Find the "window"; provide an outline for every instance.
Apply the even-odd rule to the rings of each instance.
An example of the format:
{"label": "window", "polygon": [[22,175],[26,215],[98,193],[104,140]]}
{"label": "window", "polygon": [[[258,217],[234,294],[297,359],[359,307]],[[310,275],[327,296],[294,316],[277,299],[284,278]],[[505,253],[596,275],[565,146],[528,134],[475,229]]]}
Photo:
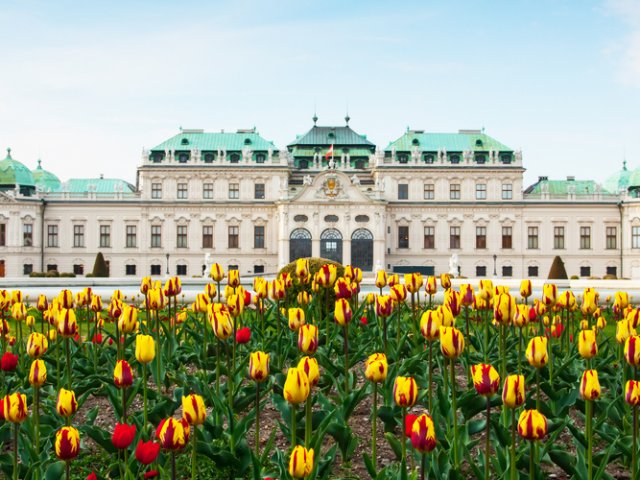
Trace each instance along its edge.
{"label": "window", "polygon": [[33,264],[23,264],[23,275],[30,275],[33,271]]}
{"label": "window", "polygon": [[58,268],[57,264],[47,264],[47,272],[52,271],[57,271],[58,269]]}
{"label": "window", "polygon": [[99,246],[102,247],[110,247],[110,225],[101,225],[99,229]]}
{"label": "window", "polygon": [[398,184],[398,199],[401,200],[407,200],[408,198],[408,184]]}
{"label": "window", "polygon": [[256,157],[256,163],[261,164],[265,163],[266,157],[264,154],[257,154]]}
{"label": "window", "polygon": [[425,226],[424,229],[424,249],[435,249],[435,227],[433,226]]}
{"label": "window", "polygon": [[513,267],[511,266],[502,266],[502,277],[512,277],[513,275]]}
{"label": "window", "polygon": [[152,275],[161,275],[161,265],[156,264],[152,264],[151,266],[150,273]]}
{"label": "window", "polygon": [[430,154],[424,156],[424,162],[427,164],[433,164],[434,162],[434,155]]}
{"label": "window", "polygon": [[1,225],[0,223],[0,246],[5,246],[6,244],[6,224],[2,223]]}
{"label": "window", "polygon": [[84,225],[74,225],[73,228],[73,247],[85,247]]}
{"label": "window", "polygon": [[161,199],[162,197],[162,184],[160,183],[152,183],[151,188],[151,198],[154,199]]}
{"label": "window", "polygon": [[227,271],[232,270],[238,270],[238,265],[235,265],[231,264],[227,266]]}
{"label": "window", "polygon": [[616,249],[617,247],[617,228],[615,227],[606,227],[606,249]]}
{"label": "window", "polygon": [[203,186],[203,199],[213,199],[214,195],[213,183],[204,183]]}
{"label": "window", "polygon": [[137,245],[137,227],[134,225],[127,225],[126,228],[126,239],[125,244],[127,248],[135,248]]}
{"label": "window", "polygon": [[557,226],[555,227],[554,228],[554,249],[564,249],[565,247],[564,228],[563,226]]}
{"label": "window", "polygon": [[502,184],[502,199],[505,200],[511,200],[513,197],[513,188],[512,184]]}
{"label": "window", "polygon": [[587,226],[581,226],[580,229],[580,249],[591,249],[591,227]]}
{"label": "window", "polygon": [[461,197],[461,191],[460,184],[451,184],[450,187],[450,199],[453,200],[459,200]]}
{"label": "window", "polygon": [[263,183],[256,183],[254,186],[254,198],[257,199],[265,199],[265,184]]}
{"label": "window", "polygon": [[188,197],[188,184],[186,183],[178,183],[177,186],[177,198],[180,199],[187,199]]}
{"label": "window", "polygon": [[487,231],[486,227],[482,226],[477,226],[476,229],[476,249],[486,249],[487,247],[486,243],[487,237],[486,238],[487,232]]}
{"label": "window", "polygon": [[459,249],[461,244],[461,227],[457,226],[451,226],[450,229],[450,248],[453,249]]}
{"label": "window", "polygon": [[208,226],[204,225],[202,231],[202,248],[213,248],[213,226]]}
{"label": "window", "polygon": [[254,227],[254,248],[264,248],[265,244],[265,228],[266,227],[257,225],[255,226]]}
{"label": "window", "polygon": [[161,248],[162,228],[160,225],[152,225],[151,228],[151,248]]}
{"label": "window", "polygon": [[230,183],[229,186],[229,199],[239,199],[239,184],[237,183]]}
{"label": "window", "polygon": [[128,276],[132,276],[136,275],[136,265],[128,264],[126,265],[125,266],[125,274]]}
{"label": "window", "polygon": [[230,155],[230,163],[236,164],[239,163],[240,159],[240,155],[236,153]]}
{"label": "window", "polygon": [[538,277],[539,273],[538,272],[538,266],[529,266],[528,269],[528,277]]}
{"label": "window", "polygon": [[403,164],[407,164],[408,162],[408,157],[406,154],[402,154],[398,156],[398,159],[399,163]]}
{"label": "window", "polygon": [[229,226],[228,229],[228,248],[239,248],[239,226]]}
{"label": "window", "polygon": [[254,265],[254,274],[263,274],[264,272],[264,265]]}
{"label": "window", "polygon": [[182,264],[180,265],[176,265],[176,273],[177,275],[186,276],[187,274],[187,265]]}
{"label": "window", "polygon": [[486,156],[481,154],[477,154],[476,156],[475,154],[475,160],[477,164],[485,164],[486,162]]}
{"label": "window", "polygon": [[486,266],[480,265],[478,266],[476,266],[476,277],[485,277],[486,275],[487,269],[486,271]]}
{"label": "window", "polygon": [[591,276],[591,267],[589,266],[581,266],[580,269],[580,277],[587,277]]}
{"label": "window", "polygon": [[205,153],[204,156],[204,163],[213,163],[214,159],[215,158],[213,153]]}
{"label": "window", "polygon": [[606,269],[606,275],[610,275],[617,276],[617,267],[615,266],[607,266]]}
{"label": "window", "polygon": [[176,236],[176,248],[187,248],[188,244],[187,236],[188,234],[188,227],[185,225],[178,225],[176,231],[177,235]]}
{"label": "window", "polygon": [[48,225],[47,228],[47,246],[50,247],[58,247],[58,226],[56,225]]}
{"label": "window", "polygon": [[529,226],[528,229],[528,239],[527,248],[530,249],[537,249],[539,248],[538,243],[538,227],[536,226]]}
{"label": "window", "polygon": [[33,224],[24,224],[23,227],[23,246],[32,246],[33,244]]}
{"label": "window", "polygon": [[82,264],[74,264],[73,267],[73,273],[76,275],[83,275],[84,273],[84,265]]}
{"label": "window", "polygon": [[487,185],[483,183],[479,183],[477,184],[476,185],[476,200],[486,200],[487,196]]}
{"label": "window", "polygon": [[640,248],[640,227],[638,226],[633,226],[632,229],[632,249],[636,249]]}
{"label": "window", "polygon": [[512,227],[510,226],[503,226],[502,229],[502,248],[505,249],[511,249],[512,247]]}
{"label": "window", "polygon": [[459,164],[460,162],[460,156],[458,155],[451,155],[450,160],[452,164]]}
{"label": "window", "polygon": [[399,226],[398,229],[398,248],[405,248],[403,249],[409,248],[409,227],[407,226]]}
{"label": "window", "polygon": [[424,199],[427,200],[433,200],[435,197],[435,191],[434,184],[424,184]]}

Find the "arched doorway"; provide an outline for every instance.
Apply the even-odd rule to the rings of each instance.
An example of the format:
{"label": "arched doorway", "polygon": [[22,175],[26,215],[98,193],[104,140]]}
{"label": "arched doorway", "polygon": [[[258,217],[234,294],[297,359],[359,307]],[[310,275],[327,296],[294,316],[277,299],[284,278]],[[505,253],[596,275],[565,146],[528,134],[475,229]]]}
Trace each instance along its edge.
{"label": "arched doorway", "polygon": [[290,263],[300,258],[312,257],[312,238],[311,234],[307,229],[299,228],[292,231],[290,235]]}
{"label": "arched doorway", "polygon": [[339,230],[331,228],[323,231],[321,235],[321,245],[320,253],[321,257],[341,263],[342,263],[342,235]]}
{"label": "arched doorway", "polygon": [[373,234],[367,229],[362,228],[354,231],[352,235],[351,248],[351,265],[360,268],[364,271],[373,271]]}

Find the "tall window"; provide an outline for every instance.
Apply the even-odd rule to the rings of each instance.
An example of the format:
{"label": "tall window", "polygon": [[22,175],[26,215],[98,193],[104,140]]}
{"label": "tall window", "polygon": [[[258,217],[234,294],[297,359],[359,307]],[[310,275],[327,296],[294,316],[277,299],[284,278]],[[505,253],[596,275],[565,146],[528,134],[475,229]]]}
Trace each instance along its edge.
{"label": "tall window", "polygon": [[239,226],[229,226],[228,229],[228,248],[238,248],[239,246]]}
{"label": "tall window", "polygon": [[187,265],[181,264],[177,265],[176,266],[176,274],[180,276],[186,276],[187,274]]}
{"label": "tall window", "polygon": [[265,199],[265,184],[263,183],[256,183],[254,186],[254,199],[261,199],[259,200]]}
{"label": "tall window", "polygon": [[398,199],[401,200],[407,200],[408,198],[408,184],[404,183],[402,184],[398,184]]}
{"label": "tall window", "polygon": [[479,183],[477,184],[476,185],[476,200],[485,200],[487,197],[487,185],[484,183]]}
{"label": "tall window", "polygon": [[264,248],[265,244],[265,227],[263,226],[257,225],[255,226],[254,227],[254,248]]}
{"label": "tall window", "polygon": [[101,225],[99,228],[99,246],[102,247],[109,247],[111,246],[110,239],[110,225]]}
{"label": "tall window", "polygon": [[23,246],[32,246],[33,244],[33,224],[28,223],[30,224],[23,224]]}
{"label": "tall window", "polygon": [[562,226],[558,226],[554,227],[554,249],[564,249],[565,247],[565,240],[564,227]]}
{"label": "tall window", "polygon": [[511,249],[512,247],[512,227],[510,226],[503,226],[502,229],[502,248],[505,249]]}
{"label": "tall window", "polygon": [[151,188],[151,198],[154,199],[161,199],[162,197],[162,184],[160,183],[152,183]]}
{"label": "tall window", "polygon": [[487,237],[486,238],[487,232],[487,231],[486,227],[482,226],[477,226],[476,229],[476,249],[486,249],[487,247],[486,243]]}
{"label": "tall window", "polygon": [[126,228],[126,240],[125,244],[127,248],[135,248],[137,245],[137,229],[135,225],[127,225]]}
{"label": "tall window", "polygon": [[459,200],[461,197],[461,188],[460,184],[451,184],[450,187],[450,199],[453,200]]}
{"label": "tall window", "polygon": [[539,248],[538,239],[538,227],[536,226],[529,226],[528,229],[528,239],[527,248],[530,249],[537,249]]}
{"label": "tall window", "polygon": [[206,199],[212,199],[214,196],[214,192],[213,183],[204,183],[203,186],[203,198]]}
{"label": "tall window", "polygon": [[125,265],[125,274],[128,276],[132,275],[136,275],[136,265],[134,264],[129,264]]}
{"label": "tall window", "polygon": [[433,226],[425,226],[424,229],[424,249],[435,249],[435,227]]}
{"label": "tall window", "polygon": [[528,266],[527,273],[528,271],[528,277],[538,277],[538,266]]}
{"label": "tall window", "polygon": [[187,226],[185,225],[178,225],[177,227],[176,246],[178,248],[187,248],[188,244],[187,239]]}
{"label": "tall window", "polygon": [[229,186],[229,199],[239,199],[239,184],[237,183],[230,183]]}
{"label": "tall window", "polygon": [[158,264],[152,264],[150,267],[150,274],[153,276],[161,275],[161,268],[162,266]]}
{"label": "tall window", "polygon": [[638,226],[633,226],[632,229],[632,240],[631,245],[633,249],[639,249],[640,247],[640,227]]}
{"label": "tall window", "polygon": [[617,228],[615,227],[606,227],[606,249],[616,249],[617,247]]}
{"label": "tall window", "polygon": [[398,229],[398,248],[403,249],[409,248],[409,227],[407,226],[399,226]]}
{"label": "tall window", "polygon": [[512,277],[513,275],[513,267],[511,266],[502,266],[502,276],[505,277]]}
{"label": "tall window", "polygon": [[512,184],[508,183],[509,184],[502,184],[502,199],[505,200],[511,200],[513,197],[513,188]]}
{"label": "tall window", "polygon": [[85,242],[84,225],[74,225],[73,228],[73,246],[76,247],[83,247],[85,246]]}
{"label": "tall window", "polygon": [[450,229],[450,248],[453,249],[459,249],[461,244],[461,227],[457,226],[451,226]]}
{"label": "tall window", "polygon": [[6,224],[2,223],[0,223],[0,246],[6,246]]}
{"label": "tall window", "polygon": [[427,200],[433,200],[435,197],[435,188],[434,184],[424,184],[424,199]]}
{"label": "tall window", "polygon": [[587,226],[581,226],[580,229],[580,249],[591,249],[591,227]]}
{"label": "tall window", "polygon": [[58,247],[58,225],[48,225],[47,228],[47,246],[50,247]]}
{"label": "tall window", "polygon": [[213,248],[213,226],[209,226],[205,225],[202,230],[202,248]]}
{"label": "tall window", "polygon": [[177,186],[177,198],[180,199],[187,199],[188,197],[188,184],[186,183],[178,183]]}
{"label": "tall window", "polygon": [[161,247],[162,239],[162,229],[161,225],[152,225],[151,228],[151,247],[154,248],[159,248]]}

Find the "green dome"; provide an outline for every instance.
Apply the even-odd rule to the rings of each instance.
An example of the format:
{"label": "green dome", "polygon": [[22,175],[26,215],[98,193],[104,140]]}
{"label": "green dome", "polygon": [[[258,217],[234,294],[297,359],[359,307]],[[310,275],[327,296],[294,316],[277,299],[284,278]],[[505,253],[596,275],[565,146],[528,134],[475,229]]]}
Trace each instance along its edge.
{"label": "green dome", "polygon": [[630,185],[630,179],[632,176],[632,172],[628,170],[626,164],[624,160],[622,169],[611,176],[612,177],[607,178],[603,184],[604,189],[608,192],[612,194],[617,194],[623,191],[627,191]]}
{"label": "green dome", "polygon": [[11,149],[8,147],[6,158],[0,162],[0,187],[9,187],[13,188],[16,184],[22,187],[30,187],[32,190],[35,186],[34,178],[30,170],[23,164],[15,160],[11,156]]}
{"label": "green dome", "polygon": [[50,172],[43,169],[41,165],[41,160],[38,160],[38,164],[37,168],[32,171],[32,174],[37,188],[44,192],[52,192],[59,191],[61,187],[61,182],[59,178],[54,174]]}
{"label": "green dome", "polygon": [[640,168],[638,168],[631,172],[629,179],[628,188],[639,187],[640,187]]}

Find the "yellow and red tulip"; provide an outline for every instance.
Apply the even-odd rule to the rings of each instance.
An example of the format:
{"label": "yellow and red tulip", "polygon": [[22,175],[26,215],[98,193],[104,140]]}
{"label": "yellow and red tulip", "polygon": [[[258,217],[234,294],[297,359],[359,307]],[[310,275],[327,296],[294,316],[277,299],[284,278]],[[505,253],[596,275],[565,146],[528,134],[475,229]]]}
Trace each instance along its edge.
{"label": "yellow and red tulip", "polygon": [[585,400],[595,400],[599,398],[601,393],[601,389],[598,378],[598,374],[596,370],[591,369],[584,371],[582,377],[580,385],[580,393],[581,397]]}
{"label": "yellow and red tulip", "polygon": [[170,417],[161,421],[156,430],[156,437],[160,442],[161,447],[166,450],[179,450],[185,447],[189,440],[190,434],[190,426],[184,419],[178,420],[172,417]]}
{"label": "yellow and red tulip", "polygon": [[482,363],[471,366],[471,372],[475,389],[479,395],[490,397],[494,395],[498,391],[500,384],[500,376],[493,366]]}
{"label": "yellow and red tulip", "polygon": [[378,270],[376,273],[375,284],[378,289],[380,289],[384,288],[387,284],[387,275],[385,270]]}
{"label": "yellow and red tulip", "polygon": [[464,350],[465,342],[463,334],[459,330],[454,327],[448,327],[444,326],[440,328],[440,345],[442,354],[447,358],[454,359],[460,356]]}
{"label": "yellow and red tulip", "polygon": [[388,364],[386,355],[383,353],[376,353],[369,356],[365,363],[365,377],[370,381],[376,383],[384,382],[386,379],[388,371]]}
{"label": "yellow and red tulip", "polygon": [[68,390],[61,388],[58,394],[56,405],[56,410],[59,415],[63,417],[69,417],[73,415],[77,410],[78,406],[75,395],[74,391]]}
{"label": "yellow and red tulip", "polygon": [[595,357],[598,351],[598,347],[597,343],[596,332],[590,329],[580,331],[579,337],[578,350],[583,359],[589,359]]}
{"label": "yellow and red tulip", "polygon": [[32,332],[29,336],[27,342],[27,354],[32,358],[38,358],[45,354],[48,348],[48,342],[46,337],[44,334],[37,332]]}
{"label": "yellow and red tulip", "polygon": [[502,396],[503,404],[508,408],[517,408],[524,404],[525,398],[525,380],[524,375],[515,374],[507,376],[504,383]]}
{"label": "yellow and red tulip", "polygon": [[393,394],[396,405],[403,408],[407,408],[413,406],[417,400],[418,392],[417,383],[413,377],[406,377],[398,376],[395,380],[393,390]]}
{"label": "yellow and red tulip", "polygon": [[640,405],[640,381],[632,380],[628,380],[625,385],[625,399],[626,403],[633,407],[636,407]]}
{"label": "yellow and red tulip", "polygon": [[523,279],[521,282],[520,287],[520,296],[524,298],[527,298],[531,296],[532,292],[532,285],[531,280],[527,279]]}
{"label": "yellow and red tulip", "polygon": [[131,386],[133,382],[133,372],[129,363],[125,360],[118,360],[115,366],[113,376],[114,383],[117,388],[127,388]]}
{"label": "yellow and red tulip", "polygon": [[536,368],[542,368],[547,364],[548,358],[547,345],[548,341],[546,337],[538,336],[531,339],[530,340],[527,346],[526,353],[526,358],[530,365]]}
{"label": "yellow and red tulip", "polygon": [[429,341],[433,341],[438,339],[440,334],[440,329],[442,322],[441,318],[441,314],[439,310],[426,310],[422,315],[420,322],[420,329],[421,333],[425,339]]}
{"label": "yellow and red tulip", "polygon": [[23,422],[27,418],[28,414],[27,400],[26,395],[16,392],[15,393],[6,395],[2,400],[2,407],[4,418],[7,421],[15,424]]}
{"label": "yellow and red tulip", "polygon": [[202,425],[206,418],[206,409],[203,397],[196,394],[190,394],[190,395],[182,397],[182,417],[188,424],[193,426]]}
{"label": "yellow and red tulip", "polygon": [[346,299],[342,298],[341,299],[337,299],[335,303],[334,316],[336,323],[342,326],[346,326],[351,321],[352,317],[352,312],[351,307],[349,303]]}
{"label": "yellow and red tulip", "polygon": [[221,265],[217,263],[214,263],[211,267],[210,272],[210,276],[213,280],[217,282],[221,282],[225,277],[225,272]]}
{"label": "yellow and red tulip", "polygon": [[307,376],[309,382],[310,388],[314,387],[318,384],[320,376],[320,372],[318,362],[315,358],[307,356],[302,357],[297,366],[297,368],[303,370]]}
{"label": "yellow and red tulip", "polygon": [[46,382],[47,376],[47,372],[45,362],[41,359],[35,359],[32,363],[30,368],[29,377],[29,382],[32,386],[36,387],[40,387]]}
{"label": "yellow and red tulip", "polygon": [[436,437],[435,426],[432,418],[429,414],[425,413],[416,418],[413,422],[411,430],[411,442],[414,449],[422,453],[430,452],[436,448]]}
{"label": "yellow and red tulip", "polygon": [[303,479],[312,473],[314,466],[314,449],[307,449],[302,446],[298,445],[293,448],[290,457],[288,471],[290,476],[296,479]]}
{"label": "yellow and red tulip", "polygon": [[518,422],[518,431],[521,437],[527,440],[540,440],[546,436],[548,429],[547,420],[545,416],[537,410],[533,409],[531,410],[525,410],[520,414]]}
{"label": "yellow and red tulip", "polygon": [[629,337],[637,335],[635,330],[627,319],[623,319],[616,322],[616,339],[617,343],[621,344],[625,344],[626,341]]}
{"label": "yellow and red tulip", "polygon": [[640,365],[640,336],[634,335],[626,339],[624,349],[624,356],[629,365],[636,367]]}
{"label": "yellow and red tulip", "polygon": [[80,447],[80,436],[78,430],[71,426],[65,426],[56,432],[55,441],[55,451],[56,455],[59,459],[67,462],[77,457]]}
{"label": "yellow and red tulip", "polygon": [[306,401],[310,391],[309,379],[303,369],[292,367],[288,369],[286,381],[283,390],[283,396],[289,403],[296,404]]}
{"label": "yellow and red tulip", "polygon": [[270,355],[267,353],[261,351],[258,351],[250,353],[249,368],[249,377],[253,380],[260,383],[267,380],[269,373],[269,369]]}
{"label": "yellow and red tulip", "polygon": [[318,329],[315,325],[309,324],[303,324],[298,331],[298,347],[300,351],[306,354],[311,354],[315,353],[318,347]]}

